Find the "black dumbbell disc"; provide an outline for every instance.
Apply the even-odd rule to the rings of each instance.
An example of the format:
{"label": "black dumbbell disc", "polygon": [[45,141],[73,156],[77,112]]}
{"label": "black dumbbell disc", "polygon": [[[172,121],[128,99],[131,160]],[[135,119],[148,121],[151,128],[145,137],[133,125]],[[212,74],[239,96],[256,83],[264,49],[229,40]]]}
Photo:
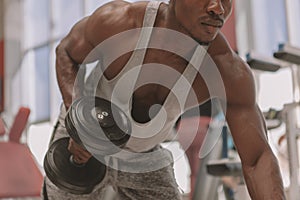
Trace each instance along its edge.
{"label": "black dumbbell disc", "polygon": [[120,151],[120,147],[125,146],[130,137],[131,129],[131,125],[129,120],[124,112],[115,105],[108,101],[102,98],[88,96],[84,96],[74,101],[72,105],[68,111],[65,121],[67,130],[71,138],[79,144],[83,144],[91,152],[102,155],[108,155],[116,153]]}
{"label": "black dumbbell disc", "polygon": [[82,166],[77,166],[73,164],[70,160],[71,155],[67,148],[69,142],[69,138],[63,138],[54,142],[50,147],[48,151],[44,160],[44,166],[47,176],[55,185],[63,190],[67,191],[74,194],[86,194],[91,193],[94,187],[102,181],[105,175],[106,171],[106,166],[102,163],[97,160],[93,157],[90,158],[89,161]]}
{"label": "black dumbbell disc", "polygon": [[78,144],[82,145],[82,141],[81,141],[76,128],[75,125],[75,123],[78,123],[74,121],[74,109],[69,108],[71,109],[67,112],[65,119],[65,125],[68,133],[71,138]]}
{"label": "black dumbbell disc", "polygon": [[131,131],[131,127],[130,122],[125,113],[115,105],[108,101],[104,99],[97,97],[85,97],[80,100],[74,107],[76,111],[76,118],[79,124],[81,124],[84,129],[91,135],[95,136],[95,137],[103,140],[103,132],[105,135],[105,141],[107,136],[109,141],[119,140],[129,135]]}

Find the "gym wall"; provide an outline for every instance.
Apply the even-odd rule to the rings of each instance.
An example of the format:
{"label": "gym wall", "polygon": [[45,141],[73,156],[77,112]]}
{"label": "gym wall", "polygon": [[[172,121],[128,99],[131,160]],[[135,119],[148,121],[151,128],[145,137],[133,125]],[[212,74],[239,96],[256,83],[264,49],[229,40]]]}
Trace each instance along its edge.
{"label": "gym wall", "polygon": [[7,118],[13,118],[13,113],[16,113],[19,107],[22,98],[21,97],[22,89],[21,84],[19,84],[20,75],[19,71],[20,67],[21,49],[22,26],[22,21],[23,11],[22,7],[23,1],[11,0],[2,0],[3,6],[3,10],[4,20],[3,24],[4,28],[4,42],[5,46],[4,53],[4,82],[5,80],[4,89],[4,93],[5,101],[4,108]]}

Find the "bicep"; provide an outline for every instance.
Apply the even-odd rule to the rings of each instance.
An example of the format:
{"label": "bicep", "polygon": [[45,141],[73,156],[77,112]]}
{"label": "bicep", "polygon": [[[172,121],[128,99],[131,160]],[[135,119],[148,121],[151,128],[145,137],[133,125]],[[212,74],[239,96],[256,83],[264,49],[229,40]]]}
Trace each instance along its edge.
{"label": "bicep", "polygon": [[227,109],[226,118],[231,131],[234,142],[243,163],[249,166],[255,165],[260,156],[268,147],[266,135],[266,131],[265,127],[264,120],[261,116],[261,112],[258,106],[256,104],[252,105],[228,105]]}

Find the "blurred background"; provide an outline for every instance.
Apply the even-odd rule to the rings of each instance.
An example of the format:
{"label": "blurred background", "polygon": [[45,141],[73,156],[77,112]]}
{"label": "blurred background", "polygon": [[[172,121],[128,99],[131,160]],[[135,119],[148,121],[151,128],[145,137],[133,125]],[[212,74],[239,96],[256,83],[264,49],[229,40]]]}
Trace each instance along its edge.
{"label": "blurred background", "polygon": [[[59,41],[67,34],[70,29],[79,19],[90,14],[99,6],[107,2],[106,0],[0,0],[0,107],[1,115],[7,127],[11,126],[20,107],[29,107],[30,111],[29,119],[21,138],[21,143],[26,143],[43,174],[43,159],[45,155],[53,126],[57,119],[61,99],[56,80],[55,69],[55,58],[54,51]],[[278,50],[279,44],[289,44],[296,47],[300,47],[300,0],[233,0],[234,7],[233,12],[222,31],[227,37],[230,44],[235,51],[247,62],[247,54],[258,55],[263,60],[273,59],[273,53]],[[293,65],[284,64],[281,68],[275,71],[252,69],[256,82],[258,104],[264,112],[272,108],[278,110],[282,110],[285,104],[299,100],[299,93],[295,93],[292,75]],[[270,131],[269,136],[272,147],[280,159],[280,165],[284,178],[285,187],[289,186],[288,164],[286,156],[280,157],[281,153],[286,153],[282,146],[278,145],[278,138],[285,133],[285,124],[277,129]],[[184,192],[189,193],[189,167],[184,155],[175,162],[175,171],[178,182]],[[168,146],[174,154],[182,154],[182,148],[175,142]],[[0,163],[6,161],[0,159]]]}

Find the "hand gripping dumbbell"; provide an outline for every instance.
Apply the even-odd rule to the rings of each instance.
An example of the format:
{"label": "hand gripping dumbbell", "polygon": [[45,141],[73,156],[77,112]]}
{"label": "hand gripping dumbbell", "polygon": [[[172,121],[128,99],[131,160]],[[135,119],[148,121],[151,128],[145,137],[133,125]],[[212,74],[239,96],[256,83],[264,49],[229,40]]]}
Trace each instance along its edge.
{"label": "hand gripping dumbbell", "polygon": [[[111,102],[98,97],[87,97],[85,96],[78,99],[73,102],[68,111],[65,119],[65,123],[68,134],[75,142],[94,154],[101,155],[110,155],[119,152],[126,144],[130,137],[131,131],[130,121],[124,112]],[[69,138],[58,139],[58,140],[52,143],[44,159],[44,166],[46,175],[56,186],[65,191],[75,194],[86,194],[91,193],[95,186],[103,180],[106,170],[106,166],[101,162],[92,156],[85,164],[77,164],[68,150]]]}

